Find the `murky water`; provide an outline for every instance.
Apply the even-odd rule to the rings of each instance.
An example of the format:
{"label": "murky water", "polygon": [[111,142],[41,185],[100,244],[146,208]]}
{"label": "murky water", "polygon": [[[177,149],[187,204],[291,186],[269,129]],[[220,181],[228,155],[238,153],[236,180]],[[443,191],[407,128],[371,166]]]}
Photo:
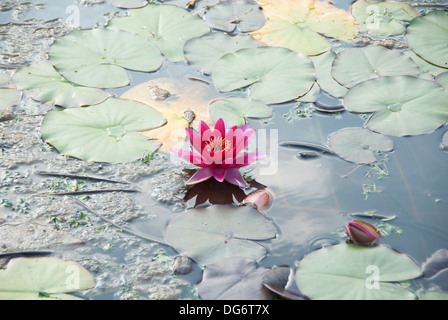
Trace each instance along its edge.
{"label": "murky water", "polygon": [[[92,175],[130,182],[130,185],[118,185],[123,188],[139,188],[139,193],[105,193],[93,194],[84,199],[89,208],[117,224],[162,241],[164,227],[172,215],[194,206],[194,200],[185,203],[182,199],[186,192],[184,185],[189,173],[187,166],[170,163],[168,157],[158,157],[146,163],[140,161],[121,165],[87,163],[61,156],[41,141],[38,129],[48,107],[24,98],[18,105],[15,119],[0,123],[2,143],[0,178],[1,186],[2,214],[7,223],[38,218],[83,241],[84,245],[72,244],[70,239],[59,248],[52,247],[56,255],[81,262],[94,274],[98,286],[81,294],[83,297],[95,299],[177,299],[194,297],[192,288],[202,274],[197,266],[189,276],[173,276],[169,265],[176,254],[170,247],[151,242],[119,230],[92,213],[80,217],[80,212],[87,212],[70,197],[49,197],[35,195],[53,190],[74,190],[73,180],[35,175],[37,171],[61,172]],[[268,187],[275,196],[272,206],[266,214],[276,225],[279,237],[264,243],[270,252],[260,263],[264,266],[292,265],[309,252],[322,246],[344,241],[343,230],[345,224],[357,213],[373,212],[379,215],[396,217],[380,226],[391,233],[382,240],[387,245],[412,257],[420,264],[439,249],[447,248],[448,206],[448,153],[440,150],[440,141],[447,127],[443,127],[430,134],[411,137],[392,138],[394,149],[378,168],[355,165],[330,154],[320,154],[315,158],[305,158],[296,154],[308,149],[278,148],[278,165],[271,174],[255,174],[256,181]],[[75,27],[90,28],[103,24],[113,16],[125,12],[100,1],[44,0],[28,2],[22,1],[1,1],[0,22],[0,67],[5,69],[33,63],[43,59],[52,41]],[[297,107],[296,102],[273,106],[275,116],[269,121],[250,120],[250,127],[278,133],[278,141],[298,141],[324,145],[329,134],[345,127],[361,127],[365,121],[362,117],[344,112],[340,114],[327,114],[314,111],[307,117],[297,117],[291,122],[286,115]],[[155,73],[129,72],[132,79],[131,86],[159,77],[194,77],[208,80],[184,63],[166,63]],[[118,186],[105,182],[87,181],[76,186],[79,190]],[[347,9],[352,1],[337,1],[336,6]],[[28,249],[42,248],[43,243],[28,244]],[[112,90],[118,97],[129,87]],[[267,151],[277,149],[275,142]]]}

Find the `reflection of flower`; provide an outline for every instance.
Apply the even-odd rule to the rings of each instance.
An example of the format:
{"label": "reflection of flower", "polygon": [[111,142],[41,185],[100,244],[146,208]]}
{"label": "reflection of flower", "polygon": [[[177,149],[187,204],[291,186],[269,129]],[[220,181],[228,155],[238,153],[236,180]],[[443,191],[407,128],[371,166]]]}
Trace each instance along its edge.
{"label": "reflection of flower", "polygon": [[247,147],[250,141],[255,134],[255,130],[249,130],[248,125],[244,125],[239,128],[235,126],[231,128],[220,118],[216,123],[214,129],[210,129],[206,123],[202,121],[198,133],[188,128],[186,129],[190,142],[194,149],[193,151],[182,150],[178,149],[170,149],[173,153],[202,168],[191,177],[187,184],[195,184],[206,180],[213,176],[217,181],[221,182],[225,180],[238,186],[245,187],[249,187],[240,172],[239,168],[250,164],[267,156],[254,152],[243,152]]}

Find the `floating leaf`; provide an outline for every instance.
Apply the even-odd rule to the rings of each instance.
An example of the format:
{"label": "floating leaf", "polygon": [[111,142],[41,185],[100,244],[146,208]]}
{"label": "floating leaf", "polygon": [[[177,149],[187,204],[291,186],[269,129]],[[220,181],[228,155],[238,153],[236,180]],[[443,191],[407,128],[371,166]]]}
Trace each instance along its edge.
{"label": "floating leaf", "polygon": [[205,20],[209,26],[215,29],[227,32],[233,32],[236,28],[241,32],[248,32],[256,30],[262,27],[266,21],[263,13],[255,1],[247,0],[222,0],[208,10],[205,15]]}
{"label": "floating leaf", "polygon": [[393,141],[384,135],[370,131],[369,129],[361,128],[344,128],[333,133],[328,136],[328,143],[330,148],[337,154],[345,160],[360,164],[366,164],[376,162],[374,151],[388,152],[393,150]]}
{"label": "floating leaf", "polygon": [[349,88],[361,82],[371,79],[386,76],[392,76],[407,75],[418,76],[420,73],[418,66],[411,58],[398,51],[378,46],[371,46],[367,47],[346,49],[338,53],[334,60],[332,68],[332,75],[334,79],[345,87]]}
{"label": "floating leaf", "polygon": [[224,119],[224,121],[228,122],[231,127],[235,126],[240,127],[246,124],[246,118],[270,118],[273,114],[271,108],[262,102],[241,98],[229,98],[214,101],[210,105],[210,113],[211,119],[214,123],[220,118]]}
{"label": "floating leaf", "polygon": [[435,10],[429,12],[423,16],[414,18],[407,27],[406,36],[407,41],[411,49],[418,55],[427,61],[441,67],[448,68],[448,48],[445,43],[448,43],[448,11]]}
{"label": "floating leaf", "polygon": [[246,35],[239,35],[233,36],[220,32],[212,32],[201,37],[192,39],[187,41],[184,47],[184,52],[186,60],[194,67],[206,74],[210,74],[215,63],[223,56],[228,53],[233,53],[241,49],[265,46],[251,37]]}
{"label": "floating leaf", "polygon": [[331,75],[332,64],[335,58],[336,54],[330,51],[319,55],[310,57],[315,67],[316,71],[316,80],[320,88],[335,97],[343,97],[347,93],[348,89],[339,84]]}
{"label": "floating leaf", "polygon": [[[217,97],[216,92],[213,87],[201,81],[197,81],[190,79],[158,78],[141,84],[130,89],[121,96],[122,99],[133,100],[143,103],[152,107],[164,115],[167,120],[167,124],[160,128],[142,132],[143,134],[158,140],[163,144],[159,151],[169,153],[171,148],[184,142],[186,137],[186,133],[185,129],[189,126],[188,121],[184,117],[184,113],[189,110],[193,112],[195,116],[195,120],[190,124],[191,127],[198,129],[201,120],[211,124],[209,113],[209,103]],[[162,96],[158,97],[158,91],[162,91]],[[163,93],[169,95],[164,98]]]}
{"label": "floating leaf", "polygon": [[355,18],[359,26],[360,31],[382,36],[393,36],[402,35],[406,29],[403,22],[408,22],[419,15],[417,11],[409,4],[395,1],[373,1],[359,0],[351,5],[349,11]]}
{"label": "floating leaf", "polygon": [[197,288],[198,292],[202,299],[207,300],[271,300],[274,294],[265,288],[262,284],[262,278],[265,268],[257,268],[257,262],[252,259],[244,257],[228,257],[211,264],[206,265],[204,269],[202,281],[198,284]]}
{"label": "floating leaf", "polygon": [[250,86],[250,97],[255,100],[259,100],[268,104],[286,102],[297,98],[307,93],[315,82],[315,72],[314,67],[310,59],[303,55],[284,48],[272,47],[262,47],[250,49],[242,49],[234,53],[227,54],[217,61],[212,72],[212,79],[218,89],[225,92]]}
{"label": "floating leaf", "polygon": [[120,8],[126,8],[130,9],[135,8],[140,8],[145,6],[149,3],[148,2],[147,0],[107,0],[107,3]]}
{"label": "floating leaf", "polygon": [[107,26],[108,29],[123,30],[141,35],[152,41],[169,60],[176,62],[184,60],[183,48],[186,41],[193,38],[199,37],[209,32],[210,30],[204,21],[198,16],[188,11],[173,5],[164,5],[150,4],[143,8],[129,10],[129,16],[125,17],[117,17],[112,19]]}
{"label": "floating leaf", "polygon": [[434,77],[440,74],[448,71],[448,69],[439,67],[435,65],[428,62],[417,55],[411,50],[407,50],[402,52],[413,59],[416,64],[418,65],[420,72],[420,73],[419,77],[423,79],[429,80],[433,80],[433,76]]}
{"label": "floating leaf", "polygon": [[50,60],[59,72],[68,80],[81,85],[102,88],[109,88],[125,86],[129,84],[129,78],[124,68],[134,70],[150,72],[157,70],[161,65],[162,61],[162,57],[158,49],[150,42],[141,36],[122,31],[113,31],[105,29],[94,29],[85,31],[74,31],[56,40],[53,44],[50,51]]}
{"label": "floating leaf", "polygon": [[316,55],[328,51],[331,47],[325,37],[330,37],[345,41],[351,39],[356,35],[358,31],[355,19],[344,10],[337,8],[332,4],[328,2],[323,2],[316,0],[261,0],[257,2],[262,8],[267,20],[264,26],[260,29],[249,34],[254,38],[270,46],[276,46],[288,48],[292,50],[310,55]]}
{"label": "floating leaf", "polygon": [[13,106],[17,104],[21,98],[22,93],[19,91],[15,89],[4,88],[0,88],[0,117],[1,115],[1,111]]}
{"label": "floating leaf", "polygon": [[335,299],[342,300],[370,300],[417,299],[414,294],[394,282],[410,280],[422,276],[421,269],[408,257],[384,246],[365,247],[341,244],[333,246],[329,246],[313,252],[304,257],[297,266],[296,277],[297,284],[300,290],[311,299],[316,300],[320,299],[329,300]]}
{"label": "floating leaf", "polygon": [[111,98],[100,104],[83,108],[74,108],[50,111],[45,117],[41,129],[42,139],[52,145],[61,153],[87,161],[108,162],[114,163],[131,161],[141,158],[145,155],[153,153],[161,144],[157,141],[151,140],[137,132],[161,126],[166,122],[165,118],[158,112],[146,105],[137,102]]}
{"label": "floating leaf", "polygon": [[344,99],[344,105],[347,110],[351,112],[369,113],[374,112],[367,122],[366,126],[370,129],[384,134],[396,136],[415,135],[431,132],[445,123],[448,119],[448,106],[445,101],[448,101],[448,92],[434,82],[410,76],[398,76],[396,77],[383,77],[363,82],[350,89]]}
{"label": "floating leaf", "polygon": [[448,72],[447,72],[439,74],[435,79],[435,83],[436,82],[441,86],[447,90],[448,90]]}
{"label": "floating leaf", "polygon": [[100,89],[79,86],[71,83],[59,74],[49,62],[44,61],[35,65],[19,68],[15,73],[13,78],[15,84],[19,90],[24,90],[27,95],[44,103],[52,101],[56,105],[64,107],[78,107],[88,105],[93,105],[102,102],[112,95]]}
{"label": "floating leaf", "polygon": [[21,299],[19,300],[42,299],[80,299],[66,293],[89,289],[95,285],[93,278],[86,269],[76,262],[63,260],[51,257],[43,258],[18,258],[10,260],[5,270],[0,270],[0,299],[4,300]]}
{"label": "floating leaf", "polygon": [[183,255],[189,257],[198,263],[206,265],[227,257],[238,256],[242,256],[258,260],[262,258],[267,253],[266,249],[254,241],[273,239],[276,235],[276,230],[273,224],[260,213],[256,209],[244,206],[240,207],[234,207],[222,205],[215,205],[205,208],[191,209],[172,218],[165,231],[165,237],[169,244],[177,251]]}

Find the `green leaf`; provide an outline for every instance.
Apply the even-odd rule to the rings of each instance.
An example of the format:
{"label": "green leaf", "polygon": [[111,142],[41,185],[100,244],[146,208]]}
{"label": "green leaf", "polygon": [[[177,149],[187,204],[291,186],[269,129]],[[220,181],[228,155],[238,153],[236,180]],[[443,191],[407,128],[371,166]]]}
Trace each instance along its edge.
{"label": "green leaf", "polygon": [[359,83],[371,79],[387,76],[392,76],[407,75],[418,76],[420,73],[418,66],[411,58],[398,51],[378,46],[371,46],[367,47],[346,49],[338,53],[335,58],[332,67],[332,75],[334,79],[345,87],[350,88]]}
{"label": "green leaf", "polygon": [[4,110],[15,105],[20,101],[22,93],[19,91],[15,89],[4,88],[0,88],[0,113],[2,109],[3,110]]}
{"label": "green leaf", "polygon": [[233,53],[241,49],[248,48],[252,48],[265,46],[251,37],[246,35],[239,35],[233,36],[220,32],[212,32],[201,37],[192,39],[186,42],[184,49],[185,58],[190,64],[201,72],[207,74],[211,73],[214,65],[221,57],[228,53]]}
{"label": "green leaf", "polygon": [[217,119],[221,118],[228,122],[231,127],[234,126],[240,127],[246,124],[246,118],[268,118],[272,117],[273,113],[271,108],[262,102],[241,98],[230,98],[226,99],[216,100],[210,104],[210,112],[211,120],[216,123]]}
{"label": "green leaf", "polygon": [[64,107],[78,107],[88,105],[93,105],[102,102],[112,95],[100,89],[79,86],[71,83],[59,74],[49,62],[44,61],[28,67],[21,67],[14,74],[13,79],[16,86],[19,90],[24,90],[27,96],[29,96],[44,103],[51,101],[56,105]]}
{"label": "green leaf", "polygon": [[383,77],[363,82],[350,89],[344,99],[344,106],[349,112],[366,113],[375,112],[369,119],[366,125],[371,130],[385,134],[395,136],[416,135],[425,133],[429,133],[446,123],[448,119],[448,92],[436,83],[411,76],[399,76],[395,77]]}
{"label": "green leaf", "polygon": [[19,299],[25,300],[30,299],[77,299],[79,298],[64,293],[74,292],[91,288],[95,285],[93,278],[89,272],[78,263],[51,257],[43,258],[18,258],[10,260],[5,270],[0,270],[0,299],[4,300]]}
{"label": "green leaf", "polygon": [[375,162],[376,158],[373,151],[380,151],[385,152],[393,150],[393,142],[388,137],[378,133],[373,132],[368,129],[362,128],[344,128],[333,133],[328,136],[328,143],[330,148],[337,154],[345,160],[360,164],[366,164]]}
{"label": "green leaf", "polygon": [[428,62],[417,55],[416,55],[414,51],[410,50],[407,50],[402,52],[413,59],[416,64],[418,65],[420,72],[420,78],[428,80],[433,80],[433,78],[441,73],[447,72],[448,70],[447,68],[442,68]]}
{"label": "green leaf", "polygon": [[444,90],[448,90],[448,72],[447,72],[439,74],[435,79],[436,84],[437,83],[444,88],[446,89]]}
{"label": "green leaf", "polygon": [[50,51],[50,61],[63,76],[70,81],[80,85],[102,88],[110,88],[128,85],[130,81],[125,68],[127,69],[150,72],[157,70],[161,65],[162,61],[162,57],[158,49],[150,42],[141,36],[122,31],[113,31],[105,29],[95,29],[84,31],[74,31],[56,40],[53,44]]}
{"label": "green leaf", "polygon": [[131,161],[141,158],[146,154],[151,154],[160,146],[160,142],[148,138],[137,132],[158,127],[166,123],[165,117],[150,107],[139,102],[110,98],[104,102],[94,106],[51,111],[45,117],[41,129],[42,139],[52,145],[61,153],[87,161],[108,162],[114,163]]}
{"label": "green leaf", "polygon": [[255,209],[248,207],[234,207],[223,205],[215,205],[206,208],[192,209],[177,215],[170,221],[165,231],[165,238],[172,247],[181,254],[189,257],[200,264],[206,265],[227,257],[238,256],[242,256],[258,260],[262,258],[267,252],[265,248],[256,242],[258,240],[267,240],[276,237],[276,230],[273,224]]}
{"label": "green leaf", "polygon": [[410,23],[406,31],[406,39],[411,49],[418,55],[425,60],[440,67],[448,68],[448,46],[446,45],[448,42],[448,11],[435,10],[429,12],[423,16],[414,18]]}
{"label": "green leaf", "polygon": [[247,32],[254,31],[262,27],[266,21],[263,13],[255,1],[247,0],[224,0],[219,2],[206,12],[205,19],[209,26],[215,29],[227,32],[233,32],[236,28],[241,32]]}
{"label": "green leaf", "polygon": [[360,30],[371,34],[383,36],[393,36],[402,35],[406,29],[404,22],[409,22],[415,17],[419,16],[418,12],[409,4],[395,1],[373,1],[359,0],[351,5],[349,11],[355,18],[359,26]]}
{"label": "green leaf", "polygon": [[348,89],[341,85],[333,78],[331,74],[332,64],[335,58],[336,54],[330,51],[319,55],[310,57],[316,69],[316,80],[320,88],[328,93],[333,96],[338,98],[343,97],[347,93]]}
{"label": "green leaf", "polygon": [[212,72],[212,77],[213,81],[219,90],[226,92],[250,86],[250,97],[255,100],[259,100],[268,104],[273,103],[279,103],[292,100],[304,95],[310,90],[315,81],[315,72],[314,67],[310,59],[302,54],[294,52],[288,49],[277,47],[259,47],[261,48],[242,49],[234,53],[227,54],[217,61]]}
{"label": "green leaf", "polygon": [[190,39],[202,36],[210,31],[206,23],[198,16],[188,11],[173,5],[165,5],[149,4],[145,8],[129,10],[129,16],[125,17],[117,17],[111,20],[107,27],[108,29],[123,30],[142,35],[154,43],[169,60],[176,62],[184,60],[183,48],[186,41]]}
{"label": "green leaf", "polygon": [[417,299],[413,293],[394,283],[414,279],[422,275],[420,268],[412,259],[391,249],[384,246],[363,247],[343,244],[322,248],[307,255],[298,263],[296,274],[296,281],[300,290],[311,299],[318,300],[370,300]]}

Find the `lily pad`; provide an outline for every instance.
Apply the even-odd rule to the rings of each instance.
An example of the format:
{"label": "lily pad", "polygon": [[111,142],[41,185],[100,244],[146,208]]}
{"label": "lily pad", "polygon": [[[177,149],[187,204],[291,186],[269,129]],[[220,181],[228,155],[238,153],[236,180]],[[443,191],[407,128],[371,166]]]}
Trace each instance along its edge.
{"label": "lily pad", "polygon": [[366,164],[376,162],[374,151],[388,152],[393,150],[393,143],[391,139],[382,134],[376,133],[364,128],[344,128],[333,133],[328,136],[328,143],[330,148],[337,154],[344,159],[348,161],[360,164]]}
{"label": "lily pad", "polygon": [[448,72],[444,72],[446,73],[439,74],[435,79],[436,82],[441,86],[447,90],[448,90]]}
{"label": "lily pad", "polygon": [[343,97],[347,93],[348,89],[343,86],[336,81],[332,76],[331,71],[333,62],[335,58],[336,54],[330,51],[325,53],[315,56],[310,57],[315,67],[316,71],[316,80],[320,88],[328,93],[334,97],[338,98]]}
{"label": "lily pad", "polygon": [[387,76],[396,76],[405,75],[418,76],[420,73],[418,66],[409,56],[405,55],[398,51],[378,46],[369,46],[360,48],[351,48],[343,50],[336,55],[332,67],[332,75],[334,79],[345,87],[350,88],[361,82],[371,79]]}
{"label": "lily pad", "polygon": [[229,98],[214,101],[210,105],[210,113],[211,119],[214,123],[220,118],[224,119],[224,121],[228,122],[231,127],[234,126],[240,127],[246,124],[246,118],[269,118],[273,116],[272,108],[261,102],[242,98]]}
{"label": "lily pad", "polygon": [[120,8],[125,8],[129,9],[140,8],[145,6],[149,3],[148,2],[147,0],[107,0],[107,3]]}
{"label": "lily pad", "polygon": [[151,139],[137,132],[158,127],[166,123],[164,116],[150,107],[141,103],[113,98],[110,98],[104,102],[94,106],[51,111],[44,118],[41,129],[41,134],[44,141],[52,145],[61,153],[87,161],[106,162],[116,163],[136,160],[157,150],[160,146],[160,142]]}
{"label": "lily pad", "polygon": [[429,12],[423,16],[414,18],[407,27],[406,36],[407,41],[410,47],[414,52],[425,60],[440,67],[448,68],[448,48],[445,43],[448,43],[448,11],[436,10]]}
{"label": "lily pad", "polygon": [[[209,102],[217,98],[216,90],[210,85],[203,82],[190,79],[158,78],[138,85],[125,92],[121,97],[123,99],[131,100],[143,103],[150,106],[164,115],[167,120],[167,124],[159,128],[143,131],[142,134],[157,140],[163,144],[158,150],[169,154],[172,147],[181,145],[185,141],[186,135],[185,129],[190,125],[193,128],[199,130],[199,125],[201,120],[211,125],[209,110]],[[184,112],[193,112],[195,117],[191,124],[184,117]],[[159,90],[163,93],[158,94]]]}
{"label": "lily pad", "polygon": [[361,31],[371,34],[383,36],[395,36],[402,35],[406,29],[404,23],[409,22],[420,14],[409,4],[395,1],[373,1],[359,0],[351,5],[349,11],[355,18]]}
{"label": "lily pad", "polygon": [[44,61],[35,65],[19,68],[15,73],[13,79],[16,86],[19,90],[24,90],[27,96],[45,103],[52,101],[56,105],[64,107],[78,107],[88,105],[92,105],[100,103],[112,96],[111,94],[99,89],[80,86],[67,81],[64,77],[59,74],[49,62]]}
{"label": "lily pad", "polygon": [[11,88],[0,88],[0,114],[1,116],[1,111],[13,106],[17,104],[21,98],[22,94],[21,91]]}
{"label": "lily pad", "polygon": [[43,258],[18,258],[10,260],[5,270],[0,270],[0,299],[4,300],[21,299],[19,300],[42,299],[80,299],[67,293],[74,292],[91,288],[95,285],[92,275],[86,269],[76,262],[49,257]]}
{"label": "lily pad", "polygon": [[420,277],[422,274],[420,269],[414,261],[408,257],[384,246],[365,247],[343,244],[333,246],[329,246],[313,252],[304,257],[297,266],[296,279],[298,287],[305,295],[314,300],[371,300],[416,299],[415,294],[407,290],[394,282],[406,281]]}
{"label": "lily pad", "polygon": [[192,39],[187,41],[184,47],[184,52],[186,60],[194,67],[204,74],[210,74],[215,63],[223,56],[228,53],[233,53],[241,49],[259,47],[265,45],[246,35],[239,35],[233,36],[220,32],[212,32],[201,37]]}
{"label": "lily pad", "polygon": [[244,206],[240,207],[234,207],[223,205],[215,205],[205,208],[191,209],[172,218],[165,231],[165,237],[168,243],[177,251],[181,254],[189,257],[200,264],[206,265],[217,261],[221,259],[236,256],[242,256],[257,260],[263,258],[267,252],[266,248],[255,241],[273,239],[276,235],[276,229],[273,224],[260,213],[256,209]]}
{"label": "lily pad", "polygon": [[246,257],[228,257],[211,264],[206,265],[204,269],[202,281],[198,284],[197,288],[198,292],[202,299],[207,300],[271,300],[274,294],[265,288],[262,284],[262,277],[266,269],[262,268],[257,268],[257,261]]}
{"label": "lily pad", "polygon": [[129,10],[129,16],[125,17],[117,17],[112,19],[107,26],[108,29],[123,30],[138,34],[145,37],[155,44],[166,57],[171,61],[176,62],[184,60],[183,48],[186,41],[190,39],[202,36],[210,31],[207,25],[199,16],[179,7],[172,5],[166,5],[150,4],[143,8]]}
{"label": "lily pad", "polygon": [[254,31],[262,27],[265,22],[265,16],[255,1],[247,0],[224,0],[219,2],[208,10],[205,15],[205,20],[209,26],[215,29],[227,32],[233,32],[236,28],[241,32],[247,32]]}
{"label": "lily pad", "polygon": [[272,47],[259,47],[261,48],[242,49],[234,53],[227,54],[217,61],[212,72],[212,78],[214,83],[219,90],[226,92],[250,86],[250,97],[255,100],[259,100],[268,104],[280,103],[292,100],[304,95],[310,90],[315,81],[315,72],[313,64],[309,58],[302,54],[294,52],[286,48]]}
{"label": "lily pad", "polygon": [[325,37],[330,37],[345,41],[352,39],[359,32],[354,18],[344,10],[337,8],[332,4],[328,2],[323,2],[316,0],[261,0],[257,2],[262,8],[267,20],[263,27],[249,34],[254,38],[270,46],[276,46],[288,48],[292,50],[310,55],[316,55],[330,50],[331,46]]}
{"label": "lily pad", "polygon": [[366,125],[369,129],[381,133],[395,136],[416,135],[431,132],[447,122],[448,120],[448,106],[445,101],[448,101],[448,92],[436,83],[411,76],[399,76],[395,77],[383,77],[363,82],[350,89],[344,99],[344,106],[349,112],[366,113],[374,113],[369,119]]}
{"label": "lily pad", "polygon": [[407,50],[402,52],[413,59],[416,64],[418,65],[420,72],[420,73],[419,77],[423,79],[429,80],[433,80],[433,78],[444,72],[448,72],[448,68],[443,68],[430,63],[418,56],[414,51],[410,50]]}
{"label": "lily pad", "polygon": [[130,81],[125,68],[128,69],[149,72],[157,70],[161,65],[162,61],[162,57],[159,50],[150,42],[141,36],[122,31],[113,31],[105,29],[95,29],[84,31],[74,31],[56,40],[53,44],[50,51],[50,61],[65,78],[77,84],[86,86],[102,88],[110,88],[128,85]]}

